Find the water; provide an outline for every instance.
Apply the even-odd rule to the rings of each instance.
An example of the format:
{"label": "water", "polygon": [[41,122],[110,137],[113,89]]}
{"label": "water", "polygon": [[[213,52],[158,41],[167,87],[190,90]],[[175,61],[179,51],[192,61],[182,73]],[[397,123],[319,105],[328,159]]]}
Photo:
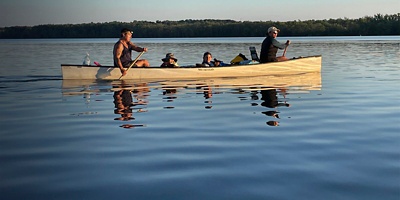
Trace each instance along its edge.
{"label": "water", "polygon": [[[243,79],[233,84],[228,80],[189,80],[170,83],[166,81],[138,82],[90,82],[62,81],[60,64],[81,64],[87,51],[93,61],[106,65],[112,65],[111,49],[116,39],[0,40],[0,105],[1,110],[0,153],[0,199],[293,199],[400,199],[400,107],[400,36],[386,37],[338,37],[278,38],[282,41],[289,39],[293,41],[287,52],[288,57],[322,54],[323,58],[322,74],[297,77],[266,77],[262,79]],[[199,63],[203,53],[210,50],[216,58],[228,62],[240,52],[249,57],[248,46],[256,46],[258,51],[262,38],[134,39],[135,44],[149,48],[149,52],[143,55],[153,65],[159,65],[167,52],[174,53],[180,65]],[[134,106],[124,108],[124,103],[132,101]],[[318,81],[302,81],[308,77]],[[266,81],[265,85],[255,85]]]}

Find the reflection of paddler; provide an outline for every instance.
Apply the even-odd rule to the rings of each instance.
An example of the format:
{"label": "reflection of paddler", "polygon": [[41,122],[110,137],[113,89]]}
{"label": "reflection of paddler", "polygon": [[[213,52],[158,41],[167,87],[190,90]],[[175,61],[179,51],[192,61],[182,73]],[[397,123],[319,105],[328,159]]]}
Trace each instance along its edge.
{"label": "reflection of paddler", "polygon": [[268,116],[275,117],[273,118],[278,118],[279,119],[280,118],[278,114],[280,112],[274,111],[266,111],[262,112],[262,113]]}
{"label": "reflection of paddler", "polygon": [[277,121],[269,121],[265,123],[268,125],[271,126],[279,126],[279,122]]}
{"label": "reflection of paddler", "polygon": [[[267,90],[262,90],[260,91],[261,95],[261,100],[265,101],[261,103],[262,106],[271,108],[275,108],[280,106],[284,106],[288,107],[291,105],[285,102],[284,103],[280,103],[278,102],[277,91],[276,89],[269,89]],[[266,111],[261,113],[265,114],[265,115],[280,119],[280,118],[278,114],[280,112],[276,111]],[[267,121],[266,124],[270,126],[279,126],[279,122],[277,121]],[[284,89],[281,90],[285,98],[286,92],[286,90]]]}
{"label": "reflection of paddler", "polygon": [[265,101],[261,103],[262,106],[271,108],[275,108],[279,106],[284,106],[288,107],[291,105],[287,103],[280,103],[278,102],[277,93],[276,89],[271,89],[267,90],[262,90],[260,91],[262,98],[260,99]]}
{"label": "reflection of paddler", "polygon": [[114,98],[115,109],[114,112],[115,114],[119,114],[122,116],[118,118],[116,118],[113,120],[117,120],[128,121],[134,119],[132,116],[132,110],[131,108],[133,99],[132,98],[131,92],[128,90],[118,90],[120,91],[115,91],[113,96]]}

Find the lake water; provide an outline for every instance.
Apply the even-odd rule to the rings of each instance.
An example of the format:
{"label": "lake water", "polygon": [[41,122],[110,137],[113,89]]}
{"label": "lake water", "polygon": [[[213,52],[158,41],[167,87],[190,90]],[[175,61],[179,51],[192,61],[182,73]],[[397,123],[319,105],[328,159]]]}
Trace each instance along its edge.
{"label": "lake water", "polygon": [[[322,73],[293,77],[267,77],[232,80],[202,80],[135,82],[125,81],[99,82],[62,80],[60,64],[81,64],[87,51],[93,61],[106,65],[112,65],[112,48],[117,39],[54,39],[32,40],[0,40],[0,101],[1,123],[0,140],[0,199],[240,199],[375,199],[396,200],[400,198],[400,36],[382,37],[324,37],[278,38],[281,42],[291,39],[292,43],[287,52],[287,57],[322,55]],[[190,65],[201,62],[202,53],[209,50],[214,57],[228,62],[240,52],[250,57],[248,46],[256,46],[258,53],[263,38],[199,38],[143,39],[133,38],[133,42],[150,50],[141,57],[148,59],[152,66],[159,66],[166,53],[173,52],[181,65]]]}

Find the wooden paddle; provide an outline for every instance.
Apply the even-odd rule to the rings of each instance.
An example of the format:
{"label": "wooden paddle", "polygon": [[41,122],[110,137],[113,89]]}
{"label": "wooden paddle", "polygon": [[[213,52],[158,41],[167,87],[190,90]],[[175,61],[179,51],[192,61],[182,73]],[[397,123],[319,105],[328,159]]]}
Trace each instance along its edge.
{"label": "wooden paddle", "polygon": [[289,45],[287,45],[284,50],[282,57],[285,57],[286,52]]}
{"label": "wooden paddle", "polygon": [[[126,71],[127,73],[128,71],[138,60],[144,52],[145,51],[142,51],[131,64]],[[117,80],[121,80],[121,78],[125,75],[121,75],[119,79]]]}

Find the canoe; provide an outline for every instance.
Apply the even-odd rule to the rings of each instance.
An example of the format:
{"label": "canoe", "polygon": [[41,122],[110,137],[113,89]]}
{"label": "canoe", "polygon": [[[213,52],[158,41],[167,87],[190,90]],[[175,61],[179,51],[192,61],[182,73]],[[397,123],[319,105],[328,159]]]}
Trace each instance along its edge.
{"label": "canoe", "polygon": [[[287,60],[289,61],[267,63],[246,65],[237,65],[218,67],[196,67],[192,66],[173,68],[148,67],[144,68],[132,67],[122,79],[126,80],[133,79],[169,79],[174,78],[178,79],[193,78],[206,78],[229,77],[245,77],[269,75],[288,75],[312,72],[321,72],[321,66],[322,58],[319,54],[315,56],[303,57]],[[96,66],[61,64],[62,73],[63,79],[68,79],[111,80],[118,80],[121,76],[120,69],[113,66]]]}

